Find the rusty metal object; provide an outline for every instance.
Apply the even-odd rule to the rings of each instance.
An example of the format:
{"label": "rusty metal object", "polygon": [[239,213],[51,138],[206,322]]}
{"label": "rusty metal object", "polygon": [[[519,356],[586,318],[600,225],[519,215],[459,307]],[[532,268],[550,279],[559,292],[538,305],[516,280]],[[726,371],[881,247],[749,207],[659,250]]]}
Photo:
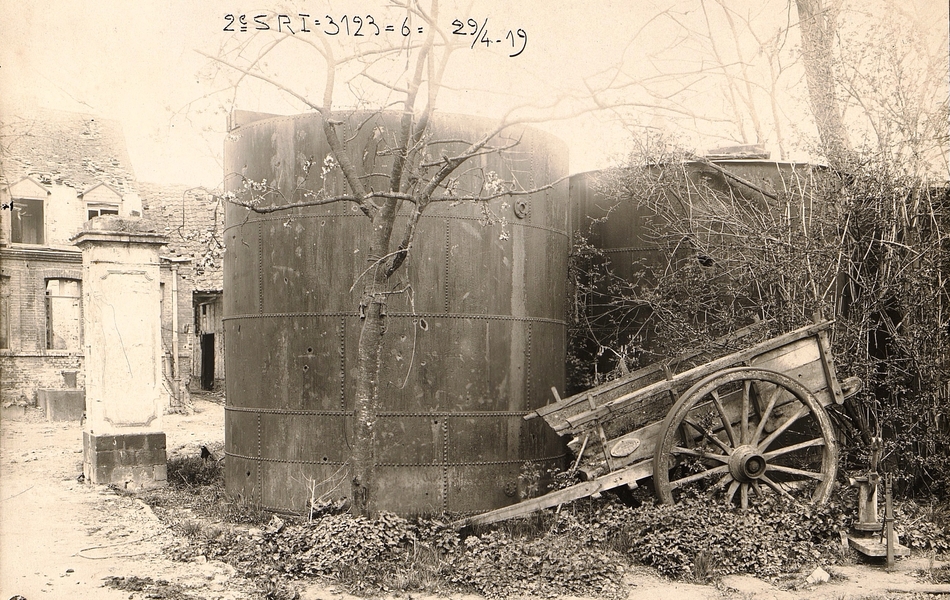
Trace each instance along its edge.
{"label": "rusty metal object", "polygon": [[[421,219],[411,257],[393,281],[393,291],[411,286],[412,294],[394,294],[389,302],[380,390],[377,457],[378,509],[407,514],[448,512],[473,513],[508,505],[529,492],[531,476],[563,461],[562,441],[540,421],[525,422],[521,416],[545,404],[550,385],[563,387],[566,331],[565,307],[568,236],[567,181],[525,198],[522,206],[500,198],[489,204],[499,221],[489,226],[479,205],[432,205]],[[228,492],[255,505],[279,511],[304,512],[311,498],[349,493],[345,466],[350,450],[357,342],[360,333],[358,276],[368,267],[365,241],[370,221],[352,205],[334,204],[263,215],[232,204],[226,210],[225,317],[227,386],[226,439]],[[226,189],[240,192],[245,179],[276,183],[285,203],[322,188],[335,194],[347,191],[337,168],[321,174],[320,166],[329,154],[318,115],[268,118],[250,114],[235,120],[226,145]],[[558,139],[528,128],[506,162],[492,155],[477,158],[477,167],[530,188],[551,182],[567,173],[567,149]],[[352,160],[368,173],[388,173],[390,162],[383,143],[398,124],[398,115],[361,113],[339,116]],[[487,131],[490,123],[469,117],[437,116],[430,127],[435,139],[474,139]],[[371,176],[366,187],[385,190],[386,177]],[[459,151],[459,144],[443,144],[441,152]],[[459,186],[474,185],[470,170]]]}
{"label": "rusty metal object", "polygon": [[[603,263],[611,275],[630,285],[633,290],[654,287],[657,274],[666,271],[673,260],[685,260],[693,250],[688,241],[675,234],[647,202],[639,202],[636,198],[608,199],[598,188],[598,172],[576,174],[570,178],[572,239],[575,243],[583,236],[597,255],[588,259]],[[785,199],[790,198],[794,205],[804,200],[805,205],[793,209],[790,218],[818,210],[808,199],[829,177],[822,168],[807,164],[762,160],[735,159],[714,161],[698,158],[678,165],[644,167],[638,175],[645,182],[656,180],[654,192],[658,195],[667,187],[659,180],[662,169],[682,171],[690,182],[682,191],[683,196],[670,203],[682,206],[684,220],[690,206],[702,207],[705,194],[716,193],[726,198],[734,198],[772,214],[783,214],[787,208]],[[596,296],[584,306],[585,327],[571,331],[570,346],[581,361],[597,362],[599,372],[610,372],[617,358],[609,353],[601,353],[597,342],[616,348],[629,344],[639,348],[641,365],[660,360],[662,353],[657,353],[656,335],[650,324],[650,309],[645,306],[627,306],[621,323],[617,324],[618,312],[609,286],[615,282],[603,282],[600,298]],[[699,254],[692,258],[704,266],[713,265],[712,257]],[[653,184],[644,182],[644,186],[653,189]]]}

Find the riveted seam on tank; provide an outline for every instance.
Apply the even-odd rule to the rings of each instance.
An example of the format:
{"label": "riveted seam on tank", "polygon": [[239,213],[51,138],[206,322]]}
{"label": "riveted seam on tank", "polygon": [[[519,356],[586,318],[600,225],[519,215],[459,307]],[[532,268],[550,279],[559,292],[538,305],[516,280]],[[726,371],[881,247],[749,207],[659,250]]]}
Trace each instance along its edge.
{"label": "riveted seam on tank", "polygon": [[449,292],[449,282],[451,246],[450,231],[450,223],[448,219],[444,219],[445,239],[444,250],[445,254],[444,259],[444,275],[443,284],[444,306],[444,311],[447,315],[450,310],[449,301],[450,303]]}
{"label": "riveted seam on tank", "polygon": [[[529,185],[532,190],[535,186],[536,188],[534,152],[534,140],[530,138],[529,143],[528,159],[529,161],[529,170],[528,174],[529,180]],[[531,208],[530,196],[529,195],[525,204],[525,211],[524,220],[529,223],[531,222],[532,213]]]}
{"label": "riveted seam on tank", "polygon": [[[444,461],[440,463],[409,463],[381,462],[374,465],[382,467],[410,467],[414,468],[423,467],[443,468],[443,482],[447,487],[448,467],[483,466],[553,462],[563,460],[567,454],[560,455],[528,459],[521,459],[486,461],[468,461],[452,462]],[[348,464],[344,461],[332,461],[297,459],[289,459],[269,457],[253,457],[225,451],[225,456],[237,459],[256,461],[262,463],[299,464],[339,466]],[[447,496],[443,495],[443,508],[447,509]]]}
{"label": "riveted seam on tank", "polygon": [[453,412],[449,411],[429,412],[391,411],[377,413],[378,417],[396,418],[407,417],[463,417],[467,418],[472,417],[503,417],[522,418],[531,411],[513,411]]}
{"label": "riveted seam on tank", "polygon": [[345,383],[346,377],[346,315],[340,315],[340,402],[341,410],[345,411],[346,405]]}
{"label": "riveted seam on tank", "polygon": [[487,461],[468,461],[437,463],[378,463],[377,466],[390,467],[410,467],[414,468],[423,467],[444,467],[444,471],[446,476],[449,467],[485,466],[551,462],[563,460],[567,454],[560,454],[562,455],[528,459],[489,460]]}
{"label": "riveted seam on tank", "polygon": [[303,516],[307,514],[306,512],[302,511],[298,512],[293,510],[288,509],[285,507],[274,507],[261,504],[257,507],[261,509],[261,510],[272,513],[283,515],[299,516]]}
{"label": "riveted seam on tank", "polygon": [[306,113],[302,115],[284,116],[276,116],[262,119],[241,125],[229,131],[231,132],[243,129],[254,129],[268,125],[290,121],[294,121],[301,117],[310,117],[311,113]]}
{"label": "riveted seam on tank", "polygon": [[253,314],[233,315],[226,317],[222,317],[222,321],[229,320],[244,319],[267,318],[309,317],[355,317],[359,314],[355,312],[301,312],[297,313],[263,313]]}
{"label": "riveted seam on tank", "polygon": [[443,512],[448,512],[448,496],[449,486],[448,469],[449,465],[448,460],[448,449],[449,445],[448,426],[448,419],[443,419],[441,423],[442,427],[443,440],[442,459],[442,498]]}
{"label": "riveted seam on tank", "polygon": [[338,410],[317,410],[295,409],[287,409],[255,407],[248,407],[226,406],[225,412],[243,412],[259,414],[274,414],[289,415],[312,416],[339,416],[344,417],[353,416],[353,411]]}
{"label": "riveted seam on tank", "polygon": [[[509,315],[496,315],[453,313],[413,313],[395,312],[388,313],[387,317],[419,319],[417,318],[435,319],[440,318],[507,321],[524,322],[538,322],[564,326],[568,325],[566,321],[557,319],[542,317],[525,317]],[[326,313],[316,312],[301,312],[299,313],[270,313],[235,315],[223,317],[221,321],[227,321],[239,319],[271,318],[314,317],[357,317],[357,313],[348,313],[330,312]]]}
{"label": "riveted seam on tank", "polygon": [[[568,231],[531,223],[524,221],[513,221],[508,223],[509,226],[540,230],[545,231],[569,238],[571,236]],[[364,218],[363,213],[329,212],[328,213],[308,214],[294,214],[294,219],[339,218],[347,217]],[[441,219],[447,222],[453,220],[472,221],[480,223],[484,222],[482,218],[470,216],[456,215],[429,215],[423,214],[419,219]],[[253,222],[258,223],[269,221],[284,221],[288,218],[285,215],[281,216],[263,216],[255,218]],[[231,226],[225,230],[243,225],[243,223]]]}
{"label": "riveted seam on tank", "polygon": [[264,281],[263,258],[264,249],[263,238],[263,224],[258,222],[258,243],[259,291],[259,313],[263,314]]}
{"label": "riveted seam on tank", "polygon": [[[444,482],[447,486],[448,467],[485,466],[551,462],[563,460],[567,454],[560,455],[529,459],[522,459],[487,461],[471,461],[432,463],[398,463],[386,462],[376,463],[375,466],[384,467],[400,467],[415,468],[424,467],[443,468]],[[348,464],[344,461],[330,461],[299,459],[290,459],[267,457],[252,457],[226,451],[224,456],[238,459],[269,463],[341,466]],[[443,496],[443,508],[447,509],[447,497]]]}
{"label": "riveted seam on tank", "polygon": [[[303,464],[316,465],[342,466],[347,463],[343,461],[332,461],[297,459],[287,459],[268,457],[252,457],[230,452],[225,452],[225,456],[233,458],[254,461],[261,463]],[[260,465],[259,470],[260,473]]]}
{"label": "riveted seam on tank", "polygon": [[605,249],[598,249],[597,252],[602,254],[634,252],[656,252],[659,250],[665,250],[668,248],[664,246],[656,246],[652,247],[624,247]]}
{"label": "riveted seam on tank", "polygon": [[[454,412],[448,411],[426,412],[398,411],[379,412],[376,417],[385,418],[392,418],[415,417],[421,418],[446,417],[473,418],[515,418],[520,419],[532,411],[484,411]],[[340,410],[283,409],[277,408],[231,406],[225,406],[225,412],[240,412],[260,414],[270,414],[304,416],[354,417],[354,411]]]}
{"label": "riveted seam on tank", "polygon": [[257,458],[258,462],[257,469],[258,473],[258,490],[259,498],[258,503],[263,505],[263,467],[262,438],[262,416],[258,412],[257,419],[258,456]]}
{"label": "riveted seam on tank", "polygon": [[532,398],[531,392],[532,390],[532,372],[531,368],[532,360],[531,362],[532,354],[531,350],[532,348],[532,329],[531,322],[528,322],[527,326],[526,345],[526,371],[525,398]]}

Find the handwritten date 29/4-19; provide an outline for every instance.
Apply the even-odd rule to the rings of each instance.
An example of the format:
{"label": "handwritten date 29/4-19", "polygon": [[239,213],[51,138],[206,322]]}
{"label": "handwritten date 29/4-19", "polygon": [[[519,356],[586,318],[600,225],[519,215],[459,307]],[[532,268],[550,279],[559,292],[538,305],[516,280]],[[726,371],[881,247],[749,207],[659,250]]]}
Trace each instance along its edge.
{"label": "handwritten date 29/4-19", "polygon": [[481,24],[473,18],[469,18],[465,23],[458,19],[454,19],[452,22],[453,29],[452,34],[457,35],[469,35],[473,36],[471,48],[474,48],[476,43],[484,43],[488,48],[494,43],[501,43],[504,41],[510,41],[512,49],[517,51],[509,55],[509,57],[515,57],[521,54],[525,50],[527,43],[527,33],[521,28],[514,30],[509,29],[504,39],[496,39],[489,33],[487,28],[488,18],[484,19]]}

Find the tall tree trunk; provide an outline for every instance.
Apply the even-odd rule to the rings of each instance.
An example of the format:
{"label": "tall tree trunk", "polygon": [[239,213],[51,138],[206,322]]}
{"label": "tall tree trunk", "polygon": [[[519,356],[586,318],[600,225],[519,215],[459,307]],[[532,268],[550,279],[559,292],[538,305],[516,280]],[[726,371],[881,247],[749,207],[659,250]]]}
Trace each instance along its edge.
{"label": "tall tree trunk", "polygon": [[840,7],[840,0],[796,0],[801,32],[803,59],[811,109],[819,132],[823,153],[831,166],[840,167],[846,162],[850,151],[850,145],[836,94],[834,59],[833,51],[837,28],[837,18]]}
{"label": "tall tree trunk", "polygon": [[379,410],[379,382],[381,367],[383,337],[386,329],[387,275],[385,259],[391,240],[396,211],[396,201],[390,200],[377,212],[372,221],[371,246],[367,260],[371,261],[359,306],[362,323],[357,352],[357,376],[356,380],[354,436],[351,458],[352,513],[360,515],[372,515],[375,511],[376,423]]}

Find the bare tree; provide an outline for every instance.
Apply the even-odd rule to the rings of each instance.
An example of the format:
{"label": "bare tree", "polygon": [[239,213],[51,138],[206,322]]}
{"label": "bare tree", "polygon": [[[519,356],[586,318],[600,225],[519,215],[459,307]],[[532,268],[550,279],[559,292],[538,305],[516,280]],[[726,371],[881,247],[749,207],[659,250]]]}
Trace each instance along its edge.
{"label": "bare tree", "polygon": [[[382,43],[374,48],[363,47],[344,55],[323,36],[286,35],[267,38],[254,47],[246,40],[207,58],[231,73],[230,86],[260,85],[261,93],[276,90],[298,107],[319,113],[330,152],[323,167],[339,170],[349,191],[341,194],[325,191],[281,194],[274,182],[245,180],[225,198],[260,214],[337,203],[352,203],[372,223],[366,255],[369,263],[353,287],[360,286],[358,309],[362,324],[357,353],[355,401],[355,428],[349,465],[353,511],[362,515],[374,511],[377,415],[380,409],[379,379],[386,326],[387,301],[392,293],[391,278],[403,267],[416,241],[418,220],[433,204],[476,202],[487,208],[492,199],[535,193],[555,186],[560,180],[529,189],[514,181],[501,181],[496,173],[462,167],[477,157],[508,152],[519,143],[518,125],[574,115],[593,109],[594,103],[567,94],[545,101],[543,106],[513,105],[477,140],[434,140],[430,128],[452,56],[462,40],[441,28],[438,0],[425,7],[417,0],[391,3],[405,14],[400,44]],[[341,97],[348,99],[351,108],[372,107],[371,112],[396,111],[399,115],[398,130],[387,135],[385,153],[391,160],[386,189],[375,189],[364,183],[372,176],[347,153]],[[305,76],[295,81],[281,76],[277,50],[292,44],[317,54],[323,67],[310,72],[323,75],[322,90],[307,89]],[[425,38],[407,32],[409,22],[424,23]],[[458,184],[462,171],[477,181],[470,189],[460,189]],[[409,216],[397,227],[397,214]],[[465,148],[451,153],[450,148]]]}

